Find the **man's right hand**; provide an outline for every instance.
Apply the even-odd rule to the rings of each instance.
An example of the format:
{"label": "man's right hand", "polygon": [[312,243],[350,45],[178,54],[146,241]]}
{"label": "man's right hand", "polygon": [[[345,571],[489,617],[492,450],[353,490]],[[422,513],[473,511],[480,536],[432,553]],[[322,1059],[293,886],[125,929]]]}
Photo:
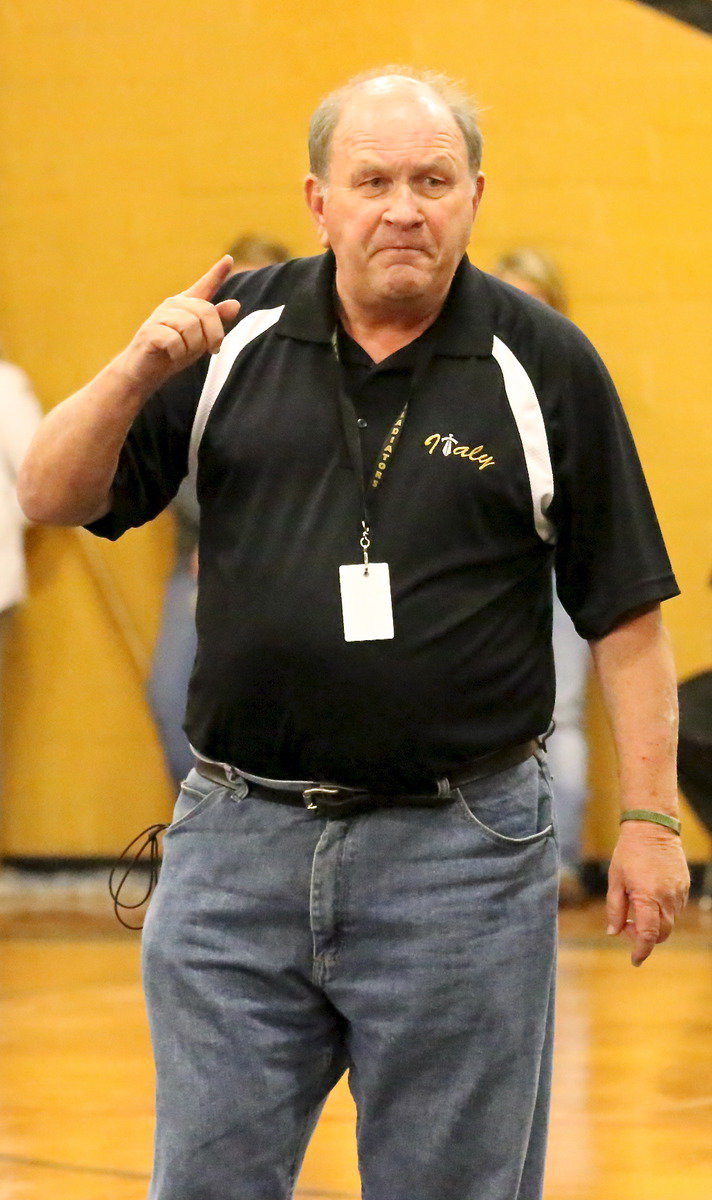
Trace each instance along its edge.
{"label": "man's right hand", "polygon": [[194,363],[206,353],[217,353],[241,306],[232,298],[213,304],[211,298],[232,272],[232,258],[227,254],[191,287],[161,304],[137,332],[129,345],[90,382],[46,415],[34,438],[18,476],[18,494],[22,508],[30,521],[72,525],[86,524],[105,514],[109,510],[112,485],[120,452],[132,422],[149,396],[172,376]]}
{"label": "man's right hand", "polygon": [[218,353],[225,335],[236,321],[240,306],[236,300],[227,299],[213,305],[211,298],[231,274],[233,263],[231,256],[225,255],[188,289],[164,301],[138,330],[130,343],[114,362],[114,368],[124,376],[129,387],[147,396],[173,375],[190,366],[206,353]]}

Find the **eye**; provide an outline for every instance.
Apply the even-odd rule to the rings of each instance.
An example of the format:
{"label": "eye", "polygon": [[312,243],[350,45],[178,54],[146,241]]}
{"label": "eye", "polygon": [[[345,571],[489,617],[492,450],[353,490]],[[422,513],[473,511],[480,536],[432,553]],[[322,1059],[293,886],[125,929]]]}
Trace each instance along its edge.
{"label": "eye", "polygon": [[448,188],[448,182],[443,176],[427,175],[422,178],[420,182],[421,189],[427,196],[438,196],[444,194]]}
{"label": "eye", "polygon": [[383,176],[373,175],[361,180],[358,185],[359,190],[363,193],[370,195],[378,194],[386,188],[387,184],[387,180]]}

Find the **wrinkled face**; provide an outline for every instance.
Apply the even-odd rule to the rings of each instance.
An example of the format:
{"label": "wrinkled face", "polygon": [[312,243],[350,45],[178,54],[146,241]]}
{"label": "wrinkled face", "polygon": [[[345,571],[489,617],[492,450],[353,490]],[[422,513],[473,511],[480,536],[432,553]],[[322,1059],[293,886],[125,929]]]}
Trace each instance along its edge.
{"label": "wrinkled face", "polygon": [[377,310],[425,312],[442,304],[458,264],[466,248],[485,179],[471,177],[464,137],[445,104],[424,85],[392,77],[371,82],[358,90],[346,102],[334,132],[327,181],[309,175],[306,185],[307,200],[316,220],[322,242],[333,249],[337,263],[337,289],[342,302]]}

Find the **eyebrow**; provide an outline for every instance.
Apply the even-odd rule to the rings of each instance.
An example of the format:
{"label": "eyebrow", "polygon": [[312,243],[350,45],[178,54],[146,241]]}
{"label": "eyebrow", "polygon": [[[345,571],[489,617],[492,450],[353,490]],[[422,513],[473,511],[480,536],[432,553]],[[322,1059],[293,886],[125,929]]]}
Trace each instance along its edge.
{"label": "eyebrow", "polygon": [[[355,164],[352,174],[353,179],[364,178],[371,174],[389,174],[391,170],[390,166],[384,162],[373,161]],[[427,173],[433,171],[452,171],[452,163],[446,155],[438,155],[416,165],[416,173]]]}

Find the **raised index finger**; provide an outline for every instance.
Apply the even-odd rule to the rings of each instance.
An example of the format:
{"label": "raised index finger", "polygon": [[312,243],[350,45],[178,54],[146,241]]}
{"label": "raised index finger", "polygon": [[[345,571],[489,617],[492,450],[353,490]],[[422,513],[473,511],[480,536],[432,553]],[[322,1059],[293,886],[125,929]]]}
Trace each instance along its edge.
{"label": "raised index finger", "polygon": [[232,256],[226,254],[216,263],[199,279],[190,287],[185,290],[183,294],[187,296],[209,300],[230,275],[234,265]]}

